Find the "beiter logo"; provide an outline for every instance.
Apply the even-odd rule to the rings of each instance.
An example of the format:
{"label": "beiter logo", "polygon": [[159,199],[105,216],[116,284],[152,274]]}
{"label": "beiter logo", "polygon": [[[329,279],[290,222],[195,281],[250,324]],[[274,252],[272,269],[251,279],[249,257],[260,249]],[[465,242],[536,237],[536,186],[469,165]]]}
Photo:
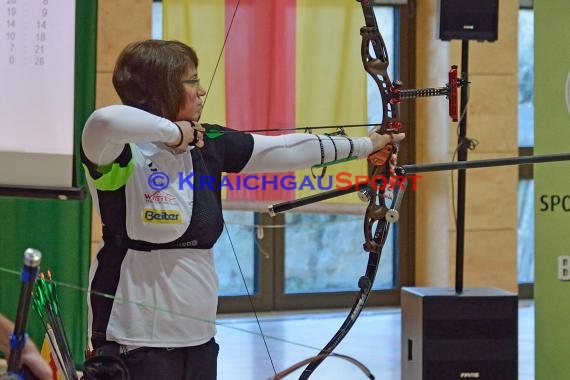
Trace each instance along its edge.
{"label": "beiter logo", "polygon": [[145,208],[142,212],[142,216],[143,222],[147,223],[164,224],[182,224],[182,218],[180,210],[164,210]]}

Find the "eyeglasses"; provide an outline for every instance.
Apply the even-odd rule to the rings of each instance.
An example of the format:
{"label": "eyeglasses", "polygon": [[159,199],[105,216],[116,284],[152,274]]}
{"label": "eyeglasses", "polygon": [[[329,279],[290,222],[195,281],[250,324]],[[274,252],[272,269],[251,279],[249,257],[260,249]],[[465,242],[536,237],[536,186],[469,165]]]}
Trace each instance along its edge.
{"label": "eyeglasses", "polygon": [[183,80],[182,83],[188,84],[193,87],[196,88],[200,87],[200,79],[198,78],[194,79]]}

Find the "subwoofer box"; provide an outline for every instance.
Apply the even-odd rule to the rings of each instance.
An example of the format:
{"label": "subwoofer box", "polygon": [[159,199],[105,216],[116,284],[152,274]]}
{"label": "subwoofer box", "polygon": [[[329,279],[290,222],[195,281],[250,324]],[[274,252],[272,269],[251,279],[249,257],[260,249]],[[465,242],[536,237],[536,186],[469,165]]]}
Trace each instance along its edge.
{"label": "subwoofer box", "polygon": [[515,294],[496,288],[467,288],[458,294],[453,288],[403,287],[401,293],[402,323],[402,380],[461,380],[466,379],[489,380],[516,380],[518,376],[518,298]]}

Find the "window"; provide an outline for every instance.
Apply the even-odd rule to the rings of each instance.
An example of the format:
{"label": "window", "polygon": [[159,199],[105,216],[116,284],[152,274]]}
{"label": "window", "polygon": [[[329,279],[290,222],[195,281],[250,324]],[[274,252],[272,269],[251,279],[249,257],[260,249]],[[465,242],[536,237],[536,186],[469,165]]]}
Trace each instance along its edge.
{"label": "window", "polygon": [[534,35],[534,13],[532,9],[519,9],[518,55],[519,73],[519,109],[518,114],[519,118],[519,146],[528,148],[534,145],[534,83],[534,45],[533,41]]}
{"label": "window", "polygon": [[[362,249],[363,237],[363,215],[325,214],[302,214],[290,213],[285,216],[286,223],[285,242],[285,293],[348,291],[355,289],[356,281],[363,273],[369,255]],[[391,289],[394,285],[394,253],[393,238],[388,238],[382,253],[381,262],[373,289]]]}
{"label": "window", "polygon": [[[534,36],[534,14],[532,9],[525,8],[519,10],[518,60],[519,64],[519,102],[518,111],[519,133],[519,149],[520,155],[532,155],[534,143],[534,48],[533,40]],[[518,203],[518,283],[522,284],[534,282],[534,182],[532,174],[532,166],[526,167],[522,166],[519,172]]]}
{"label": "window", "polygon": [[153,39],[162,39],[162,29],[163,21],[162,2],[154,0],[152,4],[152,17],[151,34]]}
{"label": "window", "polygon": [[[368,254],[361,248],[363,241],[363,214],[346,215],[338,214],[288,214],[285,218],[286,223],[285,242],[285,293],[324,291],[342,291],[354,289],[356,281],[363,273]],[[374,289],[389,289],[395,286],[394,264],[396,253],[394,241],[396,229],[391,225],[389,236],[382,252],[380,270],[374,283]],[[376,6],[374,10],[380,29],[388,50],[388,56],[394,58],[395,30],[396,13],[392,6]],[[376,123],[382,120],[380,95],[376,84],[371,76],[367,75],[367,97],[368,123]],[[394,79],[394,69],[398,63],[395,58],[389,67],[389,76]]]}
{"label": "window", "polygon": [[251,294],[257,291],[258,285],[256,278],[255,270],[259,256],[267,253],[261,251],[256,244],[260,236],[256,235],[259,230],[255,227],[256,223],[256,214],[249,211],[224,211],[224,218],[225,226],[221,236],[215,245],[214,250],[214,254],[217,271],[219,275],[219,291],[221,296],[234,296]]}

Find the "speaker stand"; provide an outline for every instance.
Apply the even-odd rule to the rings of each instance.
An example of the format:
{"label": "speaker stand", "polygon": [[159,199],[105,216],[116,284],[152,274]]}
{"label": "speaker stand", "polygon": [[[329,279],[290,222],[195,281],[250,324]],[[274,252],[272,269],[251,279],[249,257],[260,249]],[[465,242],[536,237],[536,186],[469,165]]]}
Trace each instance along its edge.
{"label": "speaker stand", "polygon": [[[455,289],[458,294],[462,293],[463,289],[464,255],[465,214],[466,178],[466,170],[462,169],[458,171],[457,194],[456,236],[456,257],[455,280]],[[468,88],[469,84],[468,77],[469,45],[469,41],[465,39],[462,40],[461,75],[465,83],[461,88],[460,113],[458,141],[458,162],[467,161],[467,153],[469,145],[469,141],[466,136],[467,134],[467,116]]]}

